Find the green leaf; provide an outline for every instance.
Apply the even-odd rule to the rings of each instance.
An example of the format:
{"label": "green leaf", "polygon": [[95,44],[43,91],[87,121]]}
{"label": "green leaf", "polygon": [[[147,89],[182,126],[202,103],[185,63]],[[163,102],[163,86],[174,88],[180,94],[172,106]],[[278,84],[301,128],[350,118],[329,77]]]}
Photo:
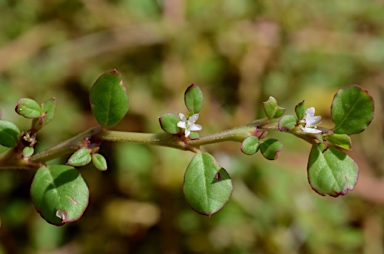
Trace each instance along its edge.
{"label": "green leaf", "polygon": [[279,106],[278,106],[274,115],[274,118],[279,118],[285,113],[286,109],[287,108],[283,108]]}
{"label": "green leaf", "polygon": [[200,88],[196,85],[192,84],[187,89],[184,96],[185,104],[187,108],[195,113],[199,113],[203,105],[203,94]]}
{"label": "green leaf", "polygon": [[48,124],[52,119],[53,118],[56,106],[56,99],[54,98],[52,98],[42,103],[41,108],[41,112],[40,117],[36,118],[33,119],[33,123],[32,125],[34,130],[38,131],[44,126]]}
{"label": "green leaf", "polygon": [[350,137],[346,134],[334,134],[332,135],[330,134],[325,136],[328,142],[332,143],[334,145],[346,150],[351,150],[352,142]]}
{"label": "green leaf", "polygon": [[99,124],[103,126],[110,127],[115,125],[123,119],[126,114],[128,110],[129,105],[129,101],[127,92],[126,87],[121,77],[120,73],[116,70],[112,70],[102,75],[97,79],[92,88],[90,94],[90,101],[92,109],[93,114]]}
{"label": "green leaf", "polygon": [[339,90],[334,97],[331,109],[332,119],[335,125],[333,132],[339,134],[355,134],[363,131],[369,125],[373,118],[374,114],[374,102],[372,98],[367,91],[356,85],[352,85],[345,88]]}
{"label": "green leaf", "polygon": [[26,146],[23,150],[23,157],[30,157],[32,156],[34,152],[34,148],[32,147],[27,146],[27,148]]}
{"label": "green leaf", "polygon": [[89,193],[88,187],[79,172],[73,167],[62,165],[52,165],[48,167],[44,166],[38,169],[33,180],[31,188],[31,197],[36,209],[45,220],[50,223],[56,225],[63,225],[64,223],[78,220],[82,215],[88,205]]}
{"label": "green leaf", "polygon": [[52,98],[48,100],[44,102],[43,102],[41,107],[43,112],[43,125],[47,125],[52,119],[54,115],[56,107],[56,99],[54,98]]}
{"label": "green leaf", "polygon": [[284,113],[286,109],[278,106],[276,99],[274,97],[270,96],[268,100],[265,102],[263,102],[263,108],[268,118],[272,119],[273,118],[277,118],[281,117]]}
{"label": "green leaf", "polygon": [[268,118],[273,118],[275,114],[277,106],[277,102],[275,98],[271,96],[270,96],[268,100],[264,102],[263,103],[263,108]]}
{"label": "green leaf", "polygon": [[103,171],[107,170],[107,164],[106,160],[103,155],[99,154],[93,154],[92,157],[92,162],[93,164],[98,170]]}
{"label": "green leaf", "polygon": [[279,152],[283,149],[283,145],[282,144],[279,140],[275,139],[264,139],[259,142],[261,152],[265,158],[270,160],[274,160],[278,158],[278,152]]}
{"label": "green leaf", "polygon": [[176,134],[180,132],[180,128],[177,125],[177,124],[180,120],[177,116],[171,113],[168,113],[161,115],[159,118],[160,125],[162,129],[168,133],[172,134]]}
{"label": "green leaf", "polygon": [[20,131],[16,125],[11,122],[4,120],[0,120],[0,145],[7,147],[14,147],[17,145],[18,139],[19,134],[20,136]]}
{"label": "green leaf", "polygon": [[302,102],[298,103],[295,107],[295,112],[298,120],[302,120],[304,118],[306,109],[305,107],[304,100]]}
{"label": "green leaf", "polygon": [[308,179],[311,186],[315,191],[321,195],[329,195],[335,197],[341,195],[345,195],[348,191],[353,190],[358,178],[358,168],[354,161],[348,156],[339,150],[331,146],[328,149],[324,144],[319,144],[312,147],[308,163]]}
{"label": "green leaf", "polygon": [[16,106],[15,110],[18,114],[31,119],[40,117],[41,112],[41,108],[39,104],[35,101],[31,99],[27,98],[22,98],[21,100],[20,98]]}
{"label": "green leaf", "polygon": [[210,216],[222,209],[224,205],[228,202],[231,196],[233,188],[231,179],[225,169],[220,167],[212,156],[206,152],[202,154],[196,154],[188,166],[185,174],[183,190],[186,200],[192,209],[201,214]]}
{"label": "green leaf", "polygon": [[278,128],[281,132],[289,130],[291,130],[296,126],[297,122],[297,120],[295,116],[291,115],[286,115],[281,118],[278,123]]}
{"label": "green leaf", "polygon": [[71,155],[71,156],[68,160],[67,165],[69,165],[77,167],[84,166],[91,162],[91,150],[87,148],[81,148]]}
{"label": "green leaf", "polygon": [[259,142],[258,144],[259,139],[255,136],[248,136],[242,143],[241,150],[244,154],[251,155],[255,153],[259,150]]}

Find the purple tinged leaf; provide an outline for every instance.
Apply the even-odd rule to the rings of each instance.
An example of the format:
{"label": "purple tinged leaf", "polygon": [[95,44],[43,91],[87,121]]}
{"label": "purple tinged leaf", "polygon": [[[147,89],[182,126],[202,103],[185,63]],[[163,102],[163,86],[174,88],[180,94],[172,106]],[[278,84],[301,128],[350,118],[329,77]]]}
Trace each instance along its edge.
{"label": "purple tinged leaf", "polygon": [[180,120],[177,116],[171,113],[167,113],[162,115],[159,117],[159,122],[162,129],[166,132],[172,134],[177,134],[180,132],[180,128],[177,125]]}
{"label": "purple tinged leaf", "polygon": [[278,129],[282,132],[289,130],[291,130],[296,126],[297,122],[297,118],[291,115],[285,115],[279,120],[278,125]]}
{"label": "purple tinged leaf", "polygon": [[277,101],[274,97],[270,96],[268,100],[265,102],[263,102],[263,108],[268,118],[272,119],[273,118],[278,118],[282,116],[285,112],[286,109],[278,106]]}
{"label": "purple tinged leaf", "polygon": [[313,190],[314,190],[319,194],[324,196],[327,195],[335,197],[346,194],[350,191],[353,190],[358,178],[358,168],[355,162],[350,157],[339,150],[331,146],[328,147],[322,144],[317,144],[312,147],[308,162],[308,180]]}
{"label": "purple tinged leaf", "polygon": [[270,96],[268,100],[264,102],[263,103],[263,108],[267,117],[271,119],[275,117],[274,116],[278,106],[277,107],[277,102],[275,98],[271,96]]}
{"label": "purple tinged leaf", "polygon": [[304,118],[306,109],[304,102],[304,99],[302,102],[298,103],[295,107],[295,112],[298,120],[302,120]]}
{"label": "purple tinged leaf", "polygon": [[41,114],[41,106],[35,101],[31,99],[27,98],[22,98],[21,100],[20,98],[17,104],[15,110],[18,114],[23,116],[26,118],[34,119],[35,118],[39,118]]}
{"label": "purple tinged leaf", "polygon": [[184,197],[191,208],[201,214],[209,216],[221,210],[223,207],[229,200],[231,196],[233,188],[232,182],[228,174],[225,169],[220,167],[212,156],[206,152],[202,154],[196,154],[189,164],[185,173],[183,188]]}
{"label": "purple tinged leaf", "polygon": [[241,150],[244,154],[251,155],[256,153],[259,149],[259,139],[255,136],[248,136],[242,143]]}
{"label": "purple tinged leaf", "polygon": [[264,139],[259,142],[260,148],[260,150],[264,157],[269,160],[274,160],[278,158],[278,153],[283,149],[283,145],[282,144],[279,140],[270,138],[271,139]]}

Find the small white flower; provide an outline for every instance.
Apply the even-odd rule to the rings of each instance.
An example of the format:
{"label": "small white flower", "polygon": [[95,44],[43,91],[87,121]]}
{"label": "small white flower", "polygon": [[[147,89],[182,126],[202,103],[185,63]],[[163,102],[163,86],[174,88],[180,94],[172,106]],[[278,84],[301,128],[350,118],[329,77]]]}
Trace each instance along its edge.
{"label": "small white flower", "polygon": [[317,127],[316,125],[320,123],[321,119],[321,116],[314,116],[315,112],[315,108],[314,107],[310,107],[305,111],[305,115],[303,119],[305,122],[305,127],[301,127],[301,128],[304,132],[311,133],[322,133],[322,131],[317,129]]}
{"label": "small white flower", "polygon": [[199,116],[199,114],[195,114],[191,116],[187,119],[185,115],[181,113],[179,113],[179,118],[182,120],[177,123],[178,128],[179,127],[185,129],[185,136],[187,137],[189,136],[191,131],[198,131],[202,130],[202,126],[198,124],[195,124]]}

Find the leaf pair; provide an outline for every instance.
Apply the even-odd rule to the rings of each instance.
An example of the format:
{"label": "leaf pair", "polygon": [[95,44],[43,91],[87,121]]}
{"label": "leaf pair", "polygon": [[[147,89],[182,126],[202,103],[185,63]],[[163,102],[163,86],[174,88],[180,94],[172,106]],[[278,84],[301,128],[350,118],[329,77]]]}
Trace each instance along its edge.
{"label": "leaf pair", "polygon": [[255,153],[260,149],[260,150],[262,154],[266,159],[273,160],[277,159],[278,155],[278,151],[279,152],[283,149],[283,145],[282,144],[279,140],[271,138],[258,140],[260,139],[259,138],[255,136],[249,136],[242,142],[241,151],[247,155],[251,155]]}
{"label": "leaf pair", "polygon": [[35,131],[39,131],[42,127],[48,124],[53,118],[56,106],[56,99],[52,98],[44,102],[40,105],[35,101],[31,99],[27,98],[23,98],[19,100],[15,109],[16,112],[26,118],[33,119],[32,127]]}
{"label": "leaf pair", "polygon": [[284,113],[286,109],[279,106],[278,105],[277,101],[274,97],[270,96],[268,100],[264,102],[263,103],[263,107],[264,111],[268,118],[272,119],[281,117]]}
{"label": "leaf pair", "polygon": [[[51,98],[40,105],[35,101],[31,99],[27,98],[23,98],[18,100],[15,110],[18,114],[30,119],[33,119],[32,128],[36,132],[51,121],[54,115],[56,104],[55,98]],[[17,126],[13,123],[9,121],[5,120],[0,120],[0,145],[7,147],[14,147],[17,145],[21,132]]]}
{"label": "leaf pair", "polygon": [[336,197],[340,195],[345,195],[348,191],[353,190],[358,178],[358,168],[355,162],[346,154],[337,148],[351,150],[351,141],[349,135],[361,132],[371,123],[374,115],[374,103],[372,98],[367,91],[356,85],[352,85],[338,91],[333,100],[331,111],[332,115],[332,119],[335,124],[332,133],[324,135],[325,141],[330,144],[317,144],[312,147],[308,162],[308,179],[311,186],[315,191],[322,195],[328,195]]}
{"label": "leaf pair", "polygon": [[78,167],[84,166],[88,164],[92,161],[93,164],[98,170],[103,171],[107,170],[107,164],[106,160],[104,156],[96,152],[93,152],[91,149],[87,148],[81,148],[71,155],[71,156],[68,160],[67,164],[71,166]]}

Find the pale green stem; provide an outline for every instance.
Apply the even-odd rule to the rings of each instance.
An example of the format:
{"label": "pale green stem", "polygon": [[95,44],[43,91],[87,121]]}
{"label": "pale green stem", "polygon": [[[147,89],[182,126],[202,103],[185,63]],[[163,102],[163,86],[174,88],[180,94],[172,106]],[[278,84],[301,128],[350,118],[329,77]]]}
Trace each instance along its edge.
{"label": "pale green stem", "polygon": [[45,162],[54,159],[63,155],[69,154],[74,152],[83,146],[84,139],[93,137],[96,134],[101,132],[102,128],[100,126],[98,127],[92,128],[80,134],[53,147],[49,148],[34,155],[29,159],[30,162],[37,163]]}
{"label": "pale green stem", "polygon": [[[64,155],[70,154],[82,147],[86,146],[85,139],[92,139],[98,141],[127,142],[132,143],[170,147],[178,149],[191,151],[197,153],[201,153],[200,146],[215,143],[230,141],[241,142],[246,138],[252,135],[255,135],[257,131],[263,131],[278,130],[278,126],[277,122],[272,122],[267,118],[263,118],[242,126],[212,134],[206,135],[196,139],[191,139],[187,138],[183,135],[174,135],[166,133],[142,133],[114,131],[104,130],[101,126],[92,128],[64,142],[40,152],[27,159],[20,157],[11,156],[13,151],[3,154],[0,158],[0,168],[4,168],[8,166],[15,168],[27,168],[25,169],[37,168],[45,162]],[[304,134],[299,129],[295,129],[289,132],[305,140],[310,143],[314,143],[313,139]]]}
{"label": "pale green stem", "polygon": [[177,136],[163,132],[164,133],[140,133],[132,132],[112,131],[104,130],[95,136],[95,137],[105,141],[120,142],[125,142],[141,144],[152,145],[163,146],[175,148],[183,150],[190,150]]}
{"label": "pale green stem", "polygon": [[253,126],[243,126],[241,127],[235,128],[227,130],[222,131],[218,133],[211,134],[194,139],[187,140],[186,143],[191,146],[199,147],[203,145],[211,144],[216,143],[228,141],[242,142],[245,138],[252,135],[255,131],[255,127]]}

